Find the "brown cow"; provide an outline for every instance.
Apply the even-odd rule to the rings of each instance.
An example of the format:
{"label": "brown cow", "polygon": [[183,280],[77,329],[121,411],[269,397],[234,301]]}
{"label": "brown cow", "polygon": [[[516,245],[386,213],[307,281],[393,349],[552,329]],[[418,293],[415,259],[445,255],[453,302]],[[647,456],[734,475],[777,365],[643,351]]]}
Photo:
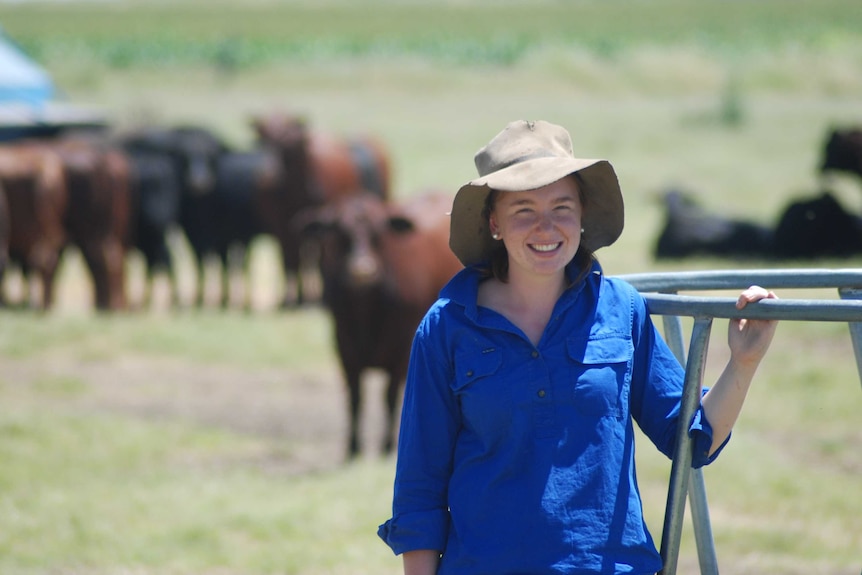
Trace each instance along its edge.
{"label": "brown cow", "polygon": [[9,241],[11,230],[10,231],[9,210],[6,195],[1,182],[0,183],[0,306],[5,304],[3,285],[3,280],[9,257]]}
{"label": "brown cow", "polygon": [[69,241],[80,249],[92,276],[95,293],[95,307],[99,310],[118,310],[126,308],[125,277],[125,257],[129,226],[131,195],[131,170],[128,158],[124,153],[99,139],[87,137],[70,137],[44,144],[59,153],[62,160],[69,192],[69,206],[65,222]]}
{"label": "brown cow", "polygon": [[[391,171],[388,155],[382,143],[371,137],[342,138],[320,132],[308,130],[304,119],[279,112],[252,119],[260,146],[274,152],[278,161],[275,166],[270,162],[260,162],[266,169],[260,170],[258,192],[255,196],[255,212],[260,215],[262,232],[274,235],[281,247],[284,271],[296,278],[296,304],[303,304],[302,265],[302,249],[294,227],[288,225],[295,215],[306,208],[323,205],[353,194],[358,190],[370,191],[383,199],[389,199]],[[289,297],[285,294],[284,305],[291,303]]]}
{"label": "brown cow", "polygon": [[337,349],[349,393],[349,422],[348,457],[353,458],[359,454],[358,428],[361,399],[360,388],[361,374],[368,368],[382,368],[389,375],[386,394],[387,416],[382,452],[389,453],[393,449],[396,431],[397,399],[406,375],[412,338],[421,318],[436,299],[439,291],[461,266],[448,247],[449,221],[447,214],[451,209],[452,196],[435,193],[422,194],[400,205],[387,204],[374,194],[366,193],[345,198],[319,209],[303,229],[319,241],[324,303],[333,317]]}
{"label": "brown cow", "polygon": [[[66,234],[63,221],[67,210],[68,198],[62,163],[58,155],[40,145],[30,142],[0,145],[0,182],[4,188],[9,215],[9,254],[11,259],[20,265],[24,276],[25,297],[43,310],[49,309],[53,303],[55,275],[66,238]],[[41,294],[38,302],[33,302],[34,296],[31,287],[30,273],[35,273],[40,283]]]}

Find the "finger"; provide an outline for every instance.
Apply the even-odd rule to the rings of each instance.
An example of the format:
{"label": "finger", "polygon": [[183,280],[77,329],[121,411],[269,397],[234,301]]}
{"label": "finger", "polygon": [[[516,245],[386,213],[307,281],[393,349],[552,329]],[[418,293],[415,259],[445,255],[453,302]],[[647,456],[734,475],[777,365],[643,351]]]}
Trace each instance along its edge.
{"label": "finger", "polygon": [[770,294],[775,298],[774,294],[759,286],[754,285],[741,292],[737,300],[736,305],[737,309],[743,309],[748,303],[757,301],[761,299],[765,299],[770,298]]}

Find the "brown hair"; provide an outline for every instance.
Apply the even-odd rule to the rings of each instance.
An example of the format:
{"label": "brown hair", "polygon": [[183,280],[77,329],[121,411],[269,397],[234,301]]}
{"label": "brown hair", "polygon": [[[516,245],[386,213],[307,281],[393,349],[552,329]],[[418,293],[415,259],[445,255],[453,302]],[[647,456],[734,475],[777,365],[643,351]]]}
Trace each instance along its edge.
{"label": "brown hair", "polygon": [[[509,263],[507,250],[503,241],[499,243],[491,253],[489,262],[476,266],[485,278],[493,277],[504,283],[508,282]],[[577,265],[578,273],[571,284],[576,284],[583,280],[590,271],[596,259],[593,253],[581,243],[572,261]],[[501,192],[491,189],[485,199],[482,216],[485,220],[489,220],[497,199]],[[577,181],[582,210],[586,211],[585,194],[581,191],[583,183],[577,173],[570,174]]]}

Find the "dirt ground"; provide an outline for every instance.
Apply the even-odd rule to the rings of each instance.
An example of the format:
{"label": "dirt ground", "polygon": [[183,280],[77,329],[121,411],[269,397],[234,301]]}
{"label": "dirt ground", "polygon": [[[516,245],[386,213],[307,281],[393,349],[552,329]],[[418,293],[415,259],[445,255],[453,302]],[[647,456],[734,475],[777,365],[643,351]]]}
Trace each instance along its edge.
{"label": "dirt ground", "polygon": [[[50,358],[3,358],[3,379],[7,385],[37,385],[41,382],[73,382],[74,392],[39,394],[40,406],[52,401],[66,411],[114,414],[158,421],[179,421],[275,441],[278,449],[267,450],[267,455],[259,461],[242,463],[260,466],[281,474],[298,474],[336,467],[345,461],[348,419],[347,394],[337,361],[322,368],[246,368],[207,364],[175,358],[151,358],[126,350],[117,358],[82,359],[71,354],[52,354]],[[364,375],[361,432],[363,456],[379,457],[383,431],[385,381],[382,372],[371,370]],[[58,292],[57,313],[75,313],[90,306],[90,286],[80,280],[82,263],[72,253]],[[275,310],[277,299],[274,289],[255,292],[256,313],[291,313]],[[152,310],[133,313],[165,313],[168,305],[167,285],[164,279],[156,282]],[[140,276],[131,278],[129,288],[130,300],[135,301],[140,295]],[[190,301],[187,284],[183,297]],[[262,256],[266,267],[268,255]]]}
{"label": "dirt ground", "polygon": [[[347,421],[346,393],[336,366],[312,374],[275,369],[248,370],[128,356],[116,360],[104,361],[83,361],[70,358],[52,358],[50,362],[35,360],[3,359],[4,381],[22,384],[49,381],[69,381],[82,383],[83,391],[48,395],[39,402],[54,402],[65,411],[112,414],[157,421],[177,421],[283,442],[278,450],[269,450],[262,460],[244,463],[282,474],[300,474],[334,467],[343,463],[346,445]],[[383,409],[383,375],[370,371],[364,380],[363,439],[364,453],[368,456],[379,454]]]}

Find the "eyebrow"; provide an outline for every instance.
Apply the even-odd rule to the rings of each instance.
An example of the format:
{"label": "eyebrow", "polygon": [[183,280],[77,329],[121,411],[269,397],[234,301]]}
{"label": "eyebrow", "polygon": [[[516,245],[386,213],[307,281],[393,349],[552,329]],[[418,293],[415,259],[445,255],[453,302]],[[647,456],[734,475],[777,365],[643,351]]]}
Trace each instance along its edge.
{"label": "eyebrow", "polygon": [[[576,203],[576,198],[564,194],[554,198],[551,200],[551,204]],[[513,206],[518,206],[534,204],[535,200],[531,197],[527,196],[516,200],[509,205]]]}

